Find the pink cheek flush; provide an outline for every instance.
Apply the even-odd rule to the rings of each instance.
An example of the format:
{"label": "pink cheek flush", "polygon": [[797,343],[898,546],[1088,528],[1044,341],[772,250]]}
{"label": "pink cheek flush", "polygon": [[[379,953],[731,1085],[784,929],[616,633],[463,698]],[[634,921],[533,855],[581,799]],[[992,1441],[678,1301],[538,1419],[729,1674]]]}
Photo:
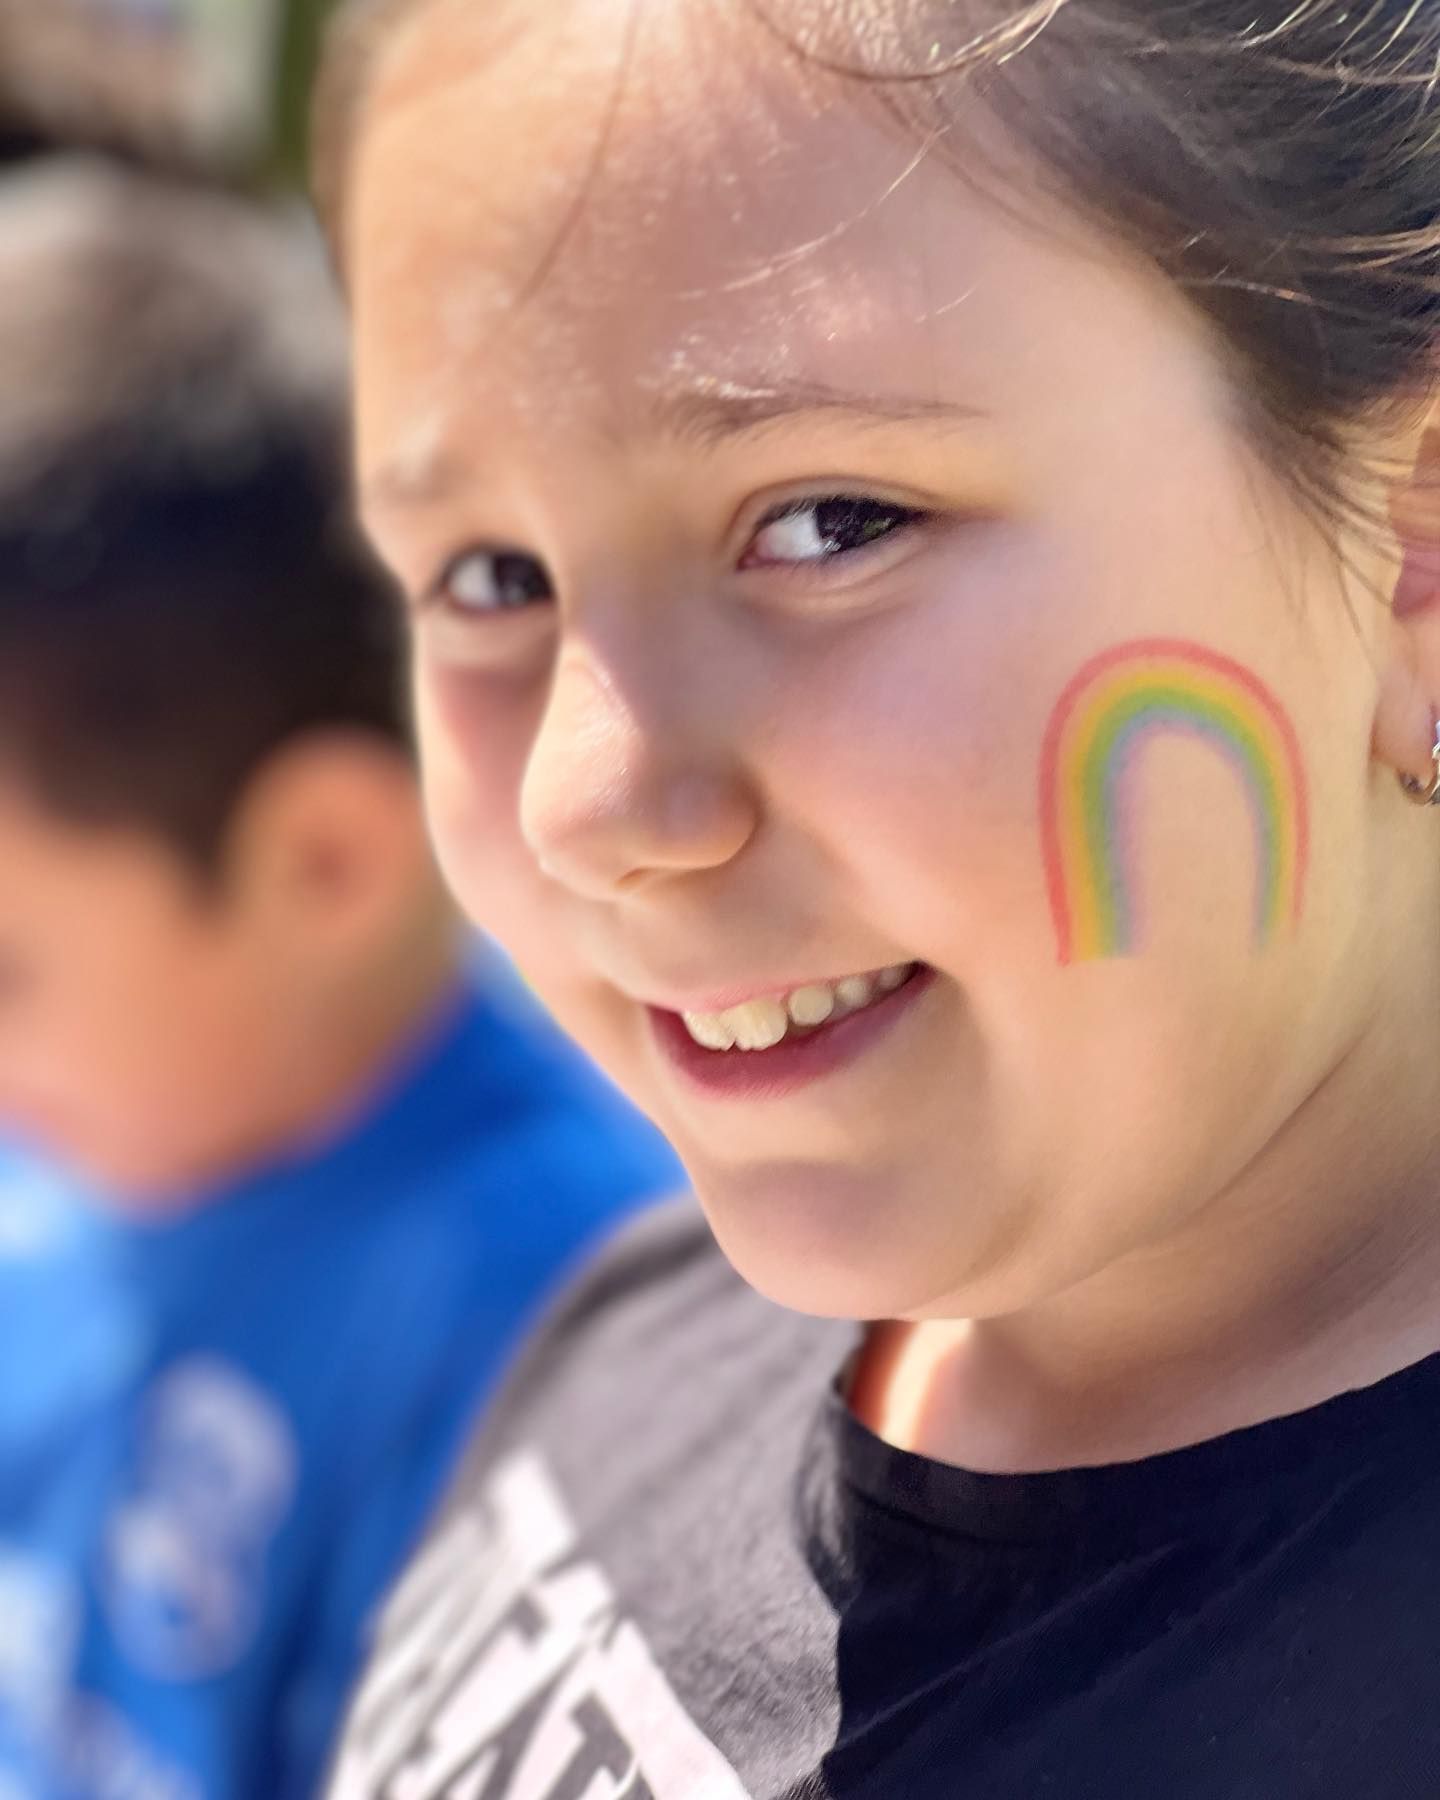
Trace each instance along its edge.
{"label": "pink cheek flush", "polygon": [[1162,735],[1181,734],[1201,739],[1225,757],[1246,792],[1252,821],[1255,870],[1255,941],[1258,948],[1297,924],[1302,912],[1309,851],[1309,808],[1305,770],[1293,724],[1272,691],[1243,665],[1199,644],[1182,640],[1142,639],[1119,645],[1086,663],[1065,689],[1050,720],[1041,757],[1040,801],[1047,882],[1061,964],[1133,955],[1143,944],[1143,926],[1137,868],[1142,822],[1135,817],[1134,775],[1150,742]]}

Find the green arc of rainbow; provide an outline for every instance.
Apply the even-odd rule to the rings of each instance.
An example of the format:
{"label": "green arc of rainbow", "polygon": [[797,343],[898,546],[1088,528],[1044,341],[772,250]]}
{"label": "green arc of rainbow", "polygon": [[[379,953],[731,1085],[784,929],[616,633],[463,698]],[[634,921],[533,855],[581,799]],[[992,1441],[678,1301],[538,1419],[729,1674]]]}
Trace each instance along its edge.
{"label": "green arc of rainbow", "polygon": [[1087,662],[1067,686],[1054,710],[1042,750],[1040,799],[1047,885],[1062,963],[1132,954],[1140,936],[1135,859],[1138,833],[1133,815],[1133,773],[1148,743],[1165,733],[1198,736],[1226,757],[1245,789],[1254,829],[1256,941],[1262,945],[1299,921],[1309,861],[1309,804],[1304,766],[1293,724],[1271,690],[1243,665],[1200,644],[1176,639],[1142,639],[1117,646]]}

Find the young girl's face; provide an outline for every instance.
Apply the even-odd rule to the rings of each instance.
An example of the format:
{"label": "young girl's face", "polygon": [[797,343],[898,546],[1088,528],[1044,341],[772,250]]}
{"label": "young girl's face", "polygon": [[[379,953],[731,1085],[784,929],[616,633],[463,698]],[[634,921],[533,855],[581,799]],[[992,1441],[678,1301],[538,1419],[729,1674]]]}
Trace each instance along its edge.
{"label": "young girl's face", "polygon": [[[920,146],[843,85],[812,87],[762,27],[691,24],[688,8],[632,9],[597,0],[526,14],[435,0],[387,57],[356,143],[348,246],[356,308],[362,476],[372,529],[415,601],[420,711],[433,827],[454,886],[577,1037],[674,1138],[728,1253],[761,1289],[800,1307],[871,1317],[1010,1310],[1186,1232],[1287,1127],[1357,1041],[1385,983],[1407,874],[1426,841],[1369,754],[1389,625],[1251,448],[1239,385],[1197,315],[1139,259],[1042,203],[1007,206],[957,172],[964,144]],[[829,1023],[758,1051],[700,1045],[773,1039],[790,1011]],[[1394,582],[1382,554],[1354,545],[1355,581]]]}

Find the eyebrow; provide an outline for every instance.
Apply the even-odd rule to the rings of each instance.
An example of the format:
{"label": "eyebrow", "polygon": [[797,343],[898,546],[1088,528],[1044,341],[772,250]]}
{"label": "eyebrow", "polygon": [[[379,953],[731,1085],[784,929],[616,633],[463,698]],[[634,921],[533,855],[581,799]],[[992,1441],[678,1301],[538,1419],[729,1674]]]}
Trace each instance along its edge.
{"label": "eyebrow", "polygon": [[668,389],[653,396],[645,408],[647,419],[661,434],[711,449],[735,437],[812,414],[837,414],[858,425],[926,424],[943,430],[984,419],[987,415],[977,407],[938,400],[854,392],[819,383],[795,382],[750,385],[707,378],[688,388]]}
{"label": "eyebrow", "polygon": [[[711,451],[734,439],[817,415],[830,414],[863,429],[915,424],[946,432],[989,418],[984,409],[956,402],[856,392],[810,381],[754,385],[706,377],[690,386],[663,388],[647,395],[635,411],[642,426],[673,442]],[[464,464],[439,452],[421,457],[403,456],[381,466],[364,485],[364,501],[392,506],[431,505],[464,483]],[[634,424],[607,432],[607,437],[621,442],[636,429]]]}

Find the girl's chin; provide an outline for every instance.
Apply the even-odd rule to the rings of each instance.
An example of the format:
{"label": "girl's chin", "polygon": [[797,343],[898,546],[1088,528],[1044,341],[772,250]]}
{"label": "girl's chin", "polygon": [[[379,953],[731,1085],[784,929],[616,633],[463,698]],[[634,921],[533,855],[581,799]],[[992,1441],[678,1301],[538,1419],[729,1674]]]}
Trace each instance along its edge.
{"label": "girl's chin", "polygon": [[953,1297],[966,1287],[965,1271],[954,1269],[953,1220],[948,1243],[942,1230],[925,1231],[912,1212],[907,1223],[904,1200],[897,1201],[893,1183],[867,1182],[852,1171],[816,1170],[793,1165],[752,1172],[691,1170],[692,1182],[722,1251],[747,1283],[776,1304],[814,1316],[863,1320],[921,1316],[933,1310],[953,1311]]}

